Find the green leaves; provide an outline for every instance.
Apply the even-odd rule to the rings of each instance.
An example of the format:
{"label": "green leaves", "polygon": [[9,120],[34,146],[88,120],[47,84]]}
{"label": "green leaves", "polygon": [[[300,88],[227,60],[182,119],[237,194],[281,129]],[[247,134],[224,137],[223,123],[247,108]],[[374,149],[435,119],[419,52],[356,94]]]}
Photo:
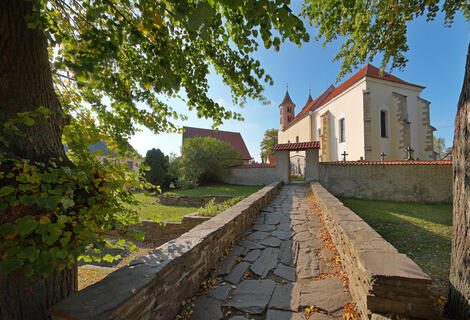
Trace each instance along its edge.
{"label": "green leaves", "polygon": [[22,218],[15,224],[14,231],[18,232],[21,236],[25,236],[33,232],[37,225],[37,222],[33,220],[31,216],[26,216]]}
{"label": "green leaves", "polygon": [[[20,268],[29,276],[37,273],[45,276],[53,270],[60,270],[74,263],[88,246],[103,242],[101,238],[104,232],[118,225],[124,225],[137,222],[138,218],[135,212],[125,207],[122,203],[133,203],[131,188],[144,187],[134,171],[127,171],[127,163],[122,165],[108,162],[101,164],[89,153],[82,153],[74,162],[73,166],[64,166],[59,162],[41,163],[15,159],[6,159],[9,163],[4,168],[12,168],[1,175],[18,185],[8,185],[1,188],[0,205],[9,212],[33,212],[35,216],[29,215],[17,218],[11,215],[6,216],[12,221],[0,225],[0,273],[7,274]],[[83,141],[82,134],[79,141]]]}
{"label": "green leaves", "polygon": [[210,182],[217,181],[224,172],[227,167],[235,165],[242,164],[240,152],[229,144],[225,142],[209,137],[204,138],[196,137],[197,138],[186,139],[183,144],[181,152],[182,154],[179,160],[179,179],[183,184],[190,185],[196,185],[205,182]]}
{"label": "green leaves", "polygon": [[0,197],[4,197],[9,195],[15,191],[15,188],[12,186],[4,186],[0,188]]}
{"label": "green leaves", "polygon": [[[325,0],[305,0],[302,15],[310,19],[310,23],[315,25],[318,30],[317,40],[323,39],[325,45],[340,37],[346,38],[334,60],[343,60],[342,68],[338,80],[360,64],[371,62],[378,53],[383,54],[382,69],[391,61],[391,68],[403,68],[407,61],[405,55],[408,50],[406,33],[408,22],[425,14],[428,21],[434,19],[439,9],[438,1],[347,1]],[[468,6],[463,5],[465,0],[445,1],[442,9],[446,17],[446,24],[451,24],[457,8],[465,12],[469,12]]]}

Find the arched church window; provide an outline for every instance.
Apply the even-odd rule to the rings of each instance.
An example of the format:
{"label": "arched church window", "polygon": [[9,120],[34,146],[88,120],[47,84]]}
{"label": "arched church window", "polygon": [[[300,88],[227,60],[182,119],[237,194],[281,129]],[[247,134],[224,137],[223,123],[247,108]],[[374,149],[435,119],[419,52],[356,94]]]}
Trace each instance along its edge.
{"label": "arched church window", "polygon": [[381,133],[381,137],[387,137],[388,130],[387,125],[388,119],[387,111],[383,110],[381,110],[380,113],[380,123]]}
{"label": "arched church window", "polygon": [[343,118],[339,120],[339,138],[340,142],[345,142],[345,119]]}
{"label": "arched church window", "polygon": [[300,142],[299,141],[299,136],[296,136],[296,143]]}

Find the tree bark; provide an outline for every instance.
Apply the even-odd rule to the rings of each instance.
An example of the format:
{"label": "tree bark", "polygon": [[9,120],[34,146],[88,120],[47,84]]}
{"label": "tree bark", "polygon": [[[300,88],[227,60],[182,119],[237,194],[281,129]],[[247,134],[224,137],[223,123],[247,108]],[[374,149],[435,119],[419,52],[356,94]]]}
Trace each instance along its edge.
{"label": "tree bark", "polygon": [[[63,158],[62,164],[68,163],[61,140],[65,120],[61,112],[61,108],[54,89],[48,55],[46,38],[42,30],[28,28],[25,17],[33,15],[33,8],[37,1],[9,0],[0,0],[0,135],[4,135],[1,129],[6,121],[17,117],[17,113],[33,111],[42,106],[54,112],[49,118],[36,118],[33,126],[18,126],[25,136],[7,136],[9,145],[5,146],[0,143],[0,151],[6,151],[8,156],[12,158],[46,162],[50,160]],[[60,272],[53,272],[47,279],[36,275],[28,278],[19,270],[7,276],[0,276],[0,318],[5,320],[14,319],[46,319],[46,309],[77,290],[77,267],[73,269]],[[14,216],[8,212],[1,212],[0,217],[0,223],[13,222],[20,217]],[[12,184],[12,180],[0,180],[0,185]],[[0,171],[8,171],[8,166],[0,163]],[[22,214],[35,215],[34,211]]]}
{"label": "tree bark", "polygon": [[454,142],[453,153],[452,157],[453,161],[453,233],[451,263],[449,282],[449,294],[447,308],[449,315],[456,319],[470,319],[470,138],[470,44],[469,44],[466,64],[464,81],[458,105],[458,109],[455,121]]}
{"label": "tree bark", "polygon": [[60,157],[65,158],[65,154],[61,139],[62,132],[65,121],[60,113],[61,108],[53,86],[45,35],[42,30],[28,28],[25,17],[33,15],[33,7],[37,1],[13,0],[1,0],[0,5],[0,105],[1,110],[0,117],[1,129],[5,122],[20,112],[34,111],[41,106],[46,107],[55,113],[47,119],[43,118],[36,118],[36,123],[32,126],[20,126],[25,136],[16,136],[14,141],[7,148],[10,155],[26,159],[42,161]]}

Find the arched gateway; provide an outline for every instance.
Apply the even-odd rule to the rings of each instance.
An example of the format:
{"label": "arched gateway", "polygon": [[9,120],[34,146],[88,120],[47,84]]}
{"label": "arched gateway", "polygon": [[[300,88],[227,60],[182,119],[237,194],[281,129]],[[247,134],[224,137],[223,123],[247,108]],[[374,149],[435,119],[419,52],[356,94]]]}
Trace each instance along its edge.
{"label": "arched gateway", "polygon": [[311,142],[288,143],[280,144],[276,145],[274,149],[276,156],[276,174],[278,179],[287,184],[289,180],[290,159],[289,155],[290,151],[306,151],[305,180],[307,182],[319,179],[319,155],[320,143],[317,141],[313,141]]}

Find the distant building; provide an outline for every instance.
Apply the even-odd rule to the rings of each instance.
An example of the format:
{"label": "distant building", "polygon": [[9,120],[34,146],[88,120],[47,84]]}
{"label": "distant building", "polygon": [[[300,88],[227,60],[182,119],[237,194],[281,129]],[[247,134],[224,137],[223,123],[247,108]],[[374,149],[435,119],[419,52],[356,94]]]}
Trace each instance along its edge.
{"label": "distant building", "polygon": [[272,165],[275,165],[276,161],[276,156],[274,155],[268,155],[268,163]]}
{"label": "distant building", "polygon": [[139,167],[142,161],[142,159],[140,156],[136,158],[124,157],[120,157],[115,153],[109,149],[104,141],[100,141],[97,143],[89,146],[88,149],[93,153],[97,151],[101,151],[102,155],[96,155],[97,159],[101,162],[105,159],[114,163],[127,164],[129,170],[139,171]]}
{"label": "distant building", "polygon": [[453,149],[452,147],[447,150],[449,151],[446,151],[440,160],[448,160],[452,161],[452,157]]}
{"label": "distant building", "polygon": [[[321,146],[320,153],[320,161],[363,160],[369,161],[392,160],[402,160],[408,158],[410,150],[414,159],[427,160],[433,159],[433,133],[435,129],[430,123],[429,102],[419,96],[425,87],[409,83],[385,72],[381,75],[379,69],[371,65],[367,65],[337,87],[331,86],[314,100],[309,93],[307,101],[299,113],[295,113],[295,106],[286,90],[285,98],[280,105],[280,129],[278,133],[278,143],[319,141]],[[292,172],[302,173],[305,166],[305,156],[303,151],[291,152]]]}
{"label": "distant building", "polygon": [[211,137],[228,143],[234,148],[240,151],[244,164],[248,164],[252,158],[240,133],[238,132],[234,132],[218,130],[213,130],[200,128],[188,127],[185,126],[182,140],[183,140],[196,137]]}

